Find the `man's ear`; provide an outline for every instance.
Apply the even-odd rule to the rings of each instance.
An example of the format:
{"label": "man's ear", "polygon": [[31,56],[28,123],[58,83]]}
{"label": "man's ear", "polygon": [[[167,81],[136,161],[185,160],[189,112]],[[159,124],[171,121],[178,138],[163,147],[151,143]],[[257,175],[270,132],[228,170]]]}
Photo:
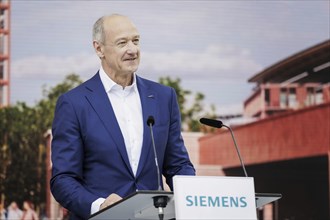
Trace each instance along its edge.
{"label": "man's ear", "polygon": [[97,55],[100,59],[104,57],[103,48],[101,44],[99,42],[94,40],[93,42],[93,46],[95,51]]}

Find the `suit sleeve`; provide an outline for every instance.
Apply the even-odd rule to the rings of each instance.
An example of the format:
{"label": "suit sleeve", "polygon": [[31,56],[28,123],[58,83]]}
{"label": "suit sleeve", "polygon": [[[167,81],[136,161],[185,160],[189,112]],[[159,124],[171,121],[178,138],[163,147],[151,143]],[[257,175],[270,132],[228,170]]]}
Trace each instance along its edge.
{"label": "suit sleeve", "polygon": [[83,174],[84,148],[80,130],[79,121],[74,107],[68,98],[64,95],[59,98],[56,106],[52,130],[52,134],[53,136],[51,149],[52,167],[51,190],[53,195],[58,202],[67,209],[85,219],[89,218],[92,202],[99,198],[99,197],[91,193],[84,187]]}
{"label": "suit sleeve", "polygon": [[195,170],[191,162],[182,137],[181,134],[181,117],[177,100],[176,94],[174,89],[172,89],[171,94],[170,120],[170,124],[169,131],[168,140],[165,153],[164,164],[163,169],[163,173],[169,186],[173,191],[173,184],[172,180],[173,176],[178,175],[195,175]]}

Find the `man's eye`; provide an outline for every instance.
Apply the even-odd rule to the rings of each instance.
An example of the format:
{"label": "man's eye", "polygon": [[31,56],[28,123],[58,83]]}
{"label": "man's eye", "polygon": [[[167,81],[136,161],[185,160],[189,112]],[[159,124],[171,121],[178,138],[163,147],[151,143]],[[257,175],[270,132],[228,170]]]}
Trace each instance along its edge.
{"label": "man's eye", "polygon": [[126,45],[126,41],[120,41],[120,43],[119,41],[117,45],[122,46]]}
{"label": "man's eye", "polygon": [[134,39],[133,42],[136,46],[137,45],[139,44],[139,39]]}

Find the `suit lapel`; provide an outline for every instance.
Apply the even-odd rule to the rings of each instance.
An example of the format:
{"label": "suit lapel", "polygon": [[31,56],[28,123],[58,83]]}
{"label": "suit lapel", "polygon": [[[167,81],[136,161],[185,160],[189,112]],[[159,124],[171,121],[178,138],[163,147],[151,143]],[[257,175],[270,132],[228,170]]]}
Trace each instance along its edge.
{"label": "suit lapel", "polygon": [[149,87],[147,85],[143,79],[137,76],[137,84],[141,101],[142,110],[143,114],[143,141],[140,159],[136,176],[138,176],[142,170],[142,169],[147,162],[148,154],[150,153],[151,142],[150,128],[147,124],[146,122],[149,116],[154,116],[155,118],[156,108],[157,94]]}
{"label": "suit lapel", "polygon": [[86,95],[86,97],[89,102],[90,103],[102,122],[104,126],[117,146],[117,150],[118,149],[128,169],[133,176],[133,173],[129,161],[126,149],[125,144],[121,131],[110,102],[100,78],[99,73],[93,77],[90,81],[86,82],[86,89],[90,91]]}

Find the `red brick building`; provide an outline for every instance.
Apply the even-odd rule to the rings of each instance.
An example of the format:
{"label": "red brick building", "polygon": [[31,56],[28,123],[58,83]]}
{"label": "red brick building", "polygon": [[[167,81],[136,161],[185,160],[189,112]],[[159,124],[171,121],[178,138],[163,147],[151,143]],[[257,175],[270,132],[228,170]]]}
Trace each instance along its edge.
{"label": "red brick building", "polygon": [[248,117],[257,117],[264,118],[275,114],[303,108],[328,102],[330,101],[330,51],[330,41],[326,41],[307,49],[275,64],[249,79],[249,82],[257,83],[254,93],[244,102],[244,114]]}
{"label": "red brick building", "polygon": [[[237,141],[249,175],[254,177],[256,192],[266,192],[281,193],[284,197],[260,213],[260,219],[274,220],[279,219],[329,219],[330,194],[329,190],[330,148],[330,41],[328,40],[298,53],[279,62],[252,77],[249,81],[257,84],[256,88],[253,93],[244,103],[244,115],[259,119],[252,123],[233,127]],[[200,151],[199,160],[201,165],[222,165],[225,175],[244,176],[229,131],[220,128],[217,133],[200,138]]]}

